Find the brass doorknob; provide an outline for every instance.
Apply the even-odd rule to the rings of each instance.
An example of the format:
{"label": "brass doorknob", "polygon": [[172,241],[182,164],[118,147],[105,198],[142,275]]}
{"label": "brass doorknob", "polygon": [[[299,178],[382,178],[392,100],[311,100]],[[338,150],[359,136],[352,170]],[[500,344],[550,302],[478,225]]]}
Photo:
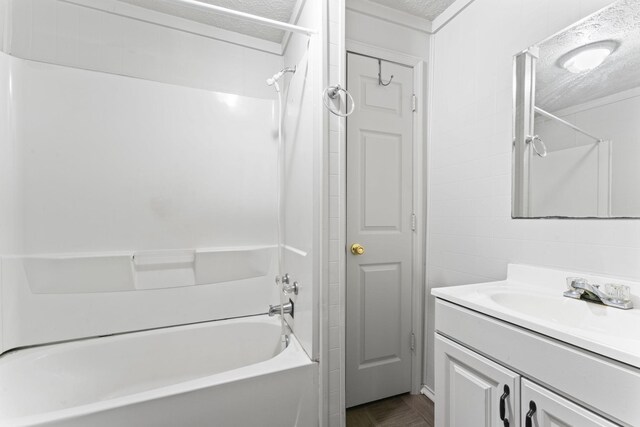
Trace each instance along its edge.
{"label": "brass doorknob", "polygon": [[363,255],[365,252],[365,248],[361,245],[357,243],[355,243],[351,245],[351,253],[354,255]]}

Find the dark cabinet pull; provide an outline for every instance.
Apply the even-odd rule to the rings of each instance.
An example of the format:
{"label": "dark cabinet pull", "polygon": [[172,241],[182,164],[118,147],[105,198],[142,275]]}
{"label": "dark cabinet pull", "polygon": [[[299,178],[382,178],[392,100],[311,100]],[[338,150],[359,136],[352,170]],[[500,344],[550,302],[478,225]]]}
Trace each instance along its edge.
{"label": "dark cabinet pull", "polygon": [[508,385],[504,385],[504,392],[501,396],[500,399],[499,408],[500,418],[503,422],[504,427],[509,427],[509,422],[507,418],[506,417],[506,400],[508,399],[510,392]]}
{"label": "dark cabinet pull", "polygon": [[537,409],[536,405],[534,401],[530,401],[529,406],[529,410],[526,415],[526,427],[533,427],[533,423],[532,420],[535,413]]}

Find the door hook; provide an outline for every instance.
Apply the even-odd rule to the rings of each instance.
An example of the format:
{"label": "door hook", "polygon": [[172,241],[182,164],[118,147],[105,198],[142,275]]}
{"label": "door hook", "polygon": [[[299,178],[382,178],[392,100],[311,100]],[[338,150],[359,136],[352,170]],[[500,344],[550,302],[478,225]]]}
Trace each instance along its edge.
{"label": "door hook", "polygon": [[378,59],[379,70],[378,75],[378,84],[382,86],[388,86],[392,81],[394,77],[395,76],[391,75],[389,81],[385,83],[382,80],[381,60],[382,59]]}

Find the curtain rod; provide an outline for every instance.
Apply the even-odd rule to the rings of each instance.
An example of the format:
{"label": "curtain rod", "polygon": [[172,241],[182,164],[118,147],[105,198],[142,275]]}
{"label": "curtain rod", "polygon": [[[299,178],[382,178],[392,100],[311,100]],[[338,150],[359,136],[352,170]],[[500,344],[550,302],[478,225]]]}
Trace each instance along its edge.
{"label": "curtain rod", "polygon": [[605,141],[601,138],[598,138],[587,132],[577,126],[572,124],[567,121],[548,112],[536,106],[534,106],[535,111],[544,116],[557,121],[571,128],[576,131],[585,135],[599,142]]}
{"label": "curtain rod", "polygon": [[255,22],[270,27],[279,29],[285,31],[308,35],[317,34],[315,30],[287,23],[259,16],[207,3],[195,0],[160,0],[166,3],[171,3],[177,5],[183,5],[197,9],[204,10],[249,21]]}

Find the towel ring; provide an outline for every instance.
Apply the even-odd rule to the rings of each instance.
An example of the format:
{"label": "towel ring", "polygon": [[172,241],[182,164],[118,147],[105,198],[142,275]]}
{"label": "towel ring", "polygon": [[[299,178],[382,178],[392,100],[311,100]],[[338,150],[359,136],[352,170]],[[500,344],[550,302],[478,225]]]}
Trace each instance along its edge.
{"label": "towel ring", "polygon": [[[527,136],[526,141],[527,143],[531,144],[532,147],[536,155],[543,158],[547,156],[547,148],[545,144],[541,138],[537,135],[532,135],[534,136]],[[538,148],[538,143],[541,147],[540,151]]]}
{"label": "towel ring", "polygon": [[[347,117],[353,113],[355,108],[355,103],[352,96],[347,90],[343,88],[339,84],[334,86],[329,86],[324,89],[322,96],[323,102],[326,108],[332,113],[337,116],[342,117]],[[348,112],[343,113],[331,107],[329,100],[341,99],[339,96],[340,92],[344,93],[348,99],[345,105],[349,105],[349,99],[351,103],[351,107]]]}

